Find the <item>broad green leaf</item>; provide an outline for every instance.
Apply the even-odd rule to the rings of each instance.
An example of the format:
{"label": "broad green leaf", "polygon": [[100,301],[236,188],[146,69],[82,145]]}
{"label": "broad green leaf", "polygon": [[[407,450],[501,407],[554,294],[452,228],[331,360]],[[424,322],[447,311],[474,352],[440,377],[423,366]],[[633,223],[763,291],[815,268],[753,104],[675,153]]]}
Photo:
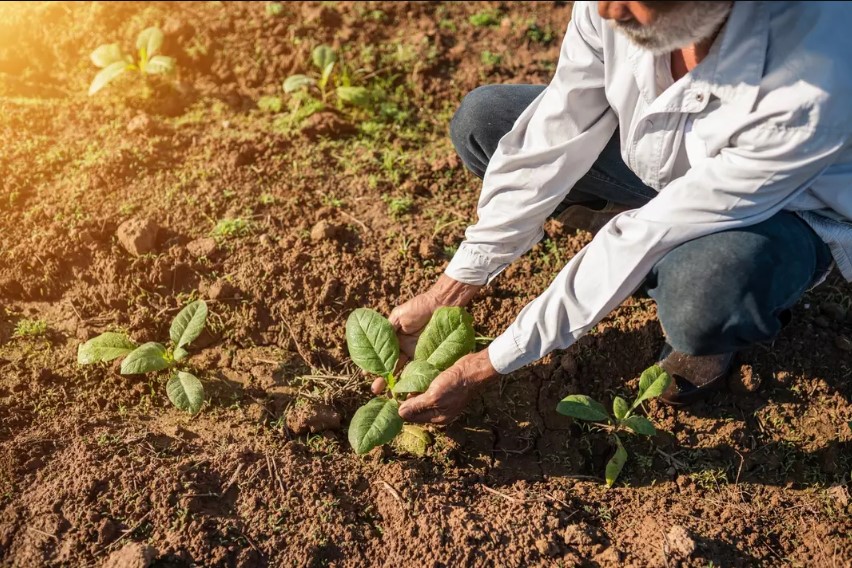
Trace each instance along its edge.
{"label": "broad green leaf", "polygon": [[173,357],[175,361],[181,361],[186,358],[189,354],[187,350],[182,347],[176,347],[173,352]]}
{"label": "broad green leaf", "polygon": [[472,351],[475,346],[475,335],[472,323],[472,317],[464,308],[456,307],[443,307],[436,310],[420,337],[415,348],[415,360],[427,361],[436,368],[442,371],[453,365],[458,359]]}
{"label": "broad green leaf", "polygon": [[419,457],[423,457],[432,441],[431,437],[427,431],[420,427],[415,425],[405,424],[399,435],[392,441],[395,448],[403,452]]}
{"label": "broad green leaf", "polygon": [[144,50],[145,55],[144,59],[149,59],[155,55],[163,44],[164,36],[162,31],[156,27],[149,27],[138,34],[136,42],[136,47],[142,54],[142,50]]}
{"label": "broad green leaf", "polygon": [[615,417],[620,420],[624,418],[629,410],[629,406],[627,402],[620,396],[616,396],[613,401],[613,413]]}
{"label": "broad green leaf", "polygon": [[121,374],[125,375],[138,374],[157,371],[165,369],[169,366],[169,361],[165,358],[166,349],[163,345],[155,342],[150,342],[142,345],[133,351],[122,361],[121,368]]}
{"label": "broad green leaf", "polygon": [[383,376],[387,376],[392,373],[399,357],[399,343],[395,332],[389,321],[376,311],[365,308],[360,308],[353,311],[347,319],[346,328],[346,337],[348,349],[353,362],[363,370]]}
{"label": "broad green leaf", "polygon": [[617,446],[615,453],[606,466],[605,472],[606,484],[609,488],[613,485],[621,472],[626,462],[628,455],[619,438],[616,436],[615,438]]}
{"label": "broad green leaf", "polygon": [[569,395],[559,402],[556,409],[558,413],[575,418],[588,421],[605,422],[609,420],[609,416],[605,408],[600,403],[585,395]]}
{"label": "broad green leaf", "polygon": [[370,92],[367,88],[361,87],[350,87],[343,86],[337,87],[336,91],[338,98],[344,102],[358,106],[368,106],[370,103]]}
{"label": "broad green leaf", "polygon": [[653,436],[656,434],[656,430],[652,423],[646,418],[642,416],[634,415],[622,421],[622,423],[636,433],[642,435],[649,436]]}
{"label": "broad green leaf", "polygon": [[398,413],[399,404],[396,400],[383,397],[376,397],[357,410],[351,421],[348,432],[348,438],[351,445],[357,454],[363,454],[378,446],[388,443],[402,430],[403,422]]}
{"label": "broad green leaf", "polygon": [[98,92],[109,83],[125,72],[130,66],[130,65],[123,61],[118,61],[108,65],[97,74],[91,84],[88,91],[88,95],[91,96]]}
{"label": "broad green leaf", "polygon": [[312,85],[316,84],[316,80],[303,74],[298,74],[289,77],[284,81],[283,86],[285,93],[290,93]]}
{"label": "broad green leaf", "polygon": [[124,334],[112,332],[106,332],[78,346],[78,355],[77,360],[79,364],[83,365],[101,362],[108,362],[132,352],[137,346]]}
{"label": "broad green leaf", "polygon": [[116,62],[125,62],[125,56],[118,43],[101,45],[90,54],[90,58],[95,65],[100,68],[104,68]]}
{"label": "broad green leaf", "polygon": [[640,377],[640,381],[638,395],[631,408],[636,408],[641,402],[661,395],[668,387],[671,381],[671,377],[661,368],[657,364],[644,371]]}
{"label": "broad green leaf", "polygon": [[415,360],[410,362],[403,370],[399,380],[392,390],[394,394],[411,393],[421,393],[426,391],[431,383],[441,372],[426,361],[419,361]]}
{"label": "broad green leaf", "polygon": [[202,300],[196,300],[184,307],[175,318],[172,323],[170,330],[170,337],[177,348],[182,347],[189,344],[199,336],[203,330],[205,325],[208,312],[207,304]]}
{"label": "broad green leaf", "polygon": [[162,55],[156,55],[149,60],[145,66],[144,73],[151,74],[168,74],[175,70],[175,60],[174,58]]}
{"label": "broad green leaf", "polygon": [[333,49],[329,46],[325,45],[319,45],[312,50],[312,59],[315,66],[322,71],[326,69],[329,64],[336,62],[337,56]]}
{"label": "broad green leaf", "polygon": [[166,386],[167,395],[170,401],[179,409],[195,414],[201,409],[204,401],[204,389],[200,380],[192,374],[181,371],[173,375],[169,380]]}

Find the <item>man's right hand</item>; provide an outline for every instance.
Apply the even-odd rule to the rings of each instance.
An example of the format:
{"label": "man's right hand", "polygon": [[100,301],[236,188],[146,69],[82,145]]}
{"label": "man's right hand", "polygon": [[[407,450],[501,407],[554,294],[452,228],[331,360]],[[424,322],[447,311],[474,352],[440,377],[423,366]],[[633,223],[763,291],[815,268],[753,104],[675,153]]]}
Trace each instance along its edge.
{"label": "man's right hand", "polygon": [[[400,345],[400,358],[397,369],[401,369],[408,360],[414,356],[415,346],[420,334],[428,323],[434,311],[443,306],[465,306],[482,286],[463,283],[453,279],[443,274],[434,285],[427,291],[418,295],[393,309],[388,319],[396,331]],[[371,389],[374,394],[379,395],[385,390],[386,384],[384,378],[377,378],[373,383]]]}

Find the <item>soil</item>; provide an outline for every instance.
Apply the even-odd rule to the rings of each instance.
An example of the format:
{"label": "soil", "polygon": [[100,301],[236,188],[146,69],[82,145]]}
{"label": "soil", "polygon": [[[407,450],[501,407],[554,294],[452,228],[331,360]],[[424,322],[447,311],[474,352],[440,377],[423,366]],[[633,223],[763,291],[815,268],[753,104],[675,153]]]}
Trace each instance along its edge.
{"label": "soil", "polygon": [[[852,561],[849,485],[852,468],[852,308],[852,287],[833,275],[795,307],[793,321],[774,342],[742,352],[730,388],[686,410],[650,404],[647,413],[662,431],[651,440],[627,439],[630,458],[617,486],[607,491],[600,477],[612,450],[606,436],[554,413],[557,401],[569,393],[584,393],[608,403],[617,393],[628,398],[664,341],[651,299],[632,297],[573,347],[499,380],[455,424],[430,429],[435,443],[421,459],[384,447],[358,458],[347,445],[346,426],[355,409],[369,399],[369,379],[352,368],[343,345],[344,319],[355,307],[370,306],[384,313],[434,282],[475,216],[478,182],[461,167],[447,136],[448,122],[464,94],[482,83],[547,83],[572,9],[564,2],[484,3],[283,3],[281,15],[270,14],[265,3],[44,3],[0,5],[0,361],[0,566],[362,566],[367,565],[504,566],[848,566]],[[188,300],[205,297],[211,309],[208,331],[192,345],[190,363],[206,386],[209,401],[194,418],[169,405],[163,377],[120,376],[117,365],[77,367],[77,345],[105,330],[123,330],[139,341],[167,339],[170,320]],[[545,240],[478,295],[471,307],[480,336],[496,336],[590,238],[550,223]],[[321,42],[335,47],[359,83],[381,94],[368,109],[333,104],[308,116],[280,87],[289,74],[311,72],[310,50]],[[129,74],[91,98],[85,92],[95,72],[87,55],[102,42],[132,46],[138,31],[159,24],[167,35],[163,53],[177,58],[177,77],[146,82]],[[44,321],[44,333],[21,334],[24,319]],[[261,97],[280,97],[282,110],[260,110]],[[486,12],[494,15],[489,26],[474,26],[469,18]]]}

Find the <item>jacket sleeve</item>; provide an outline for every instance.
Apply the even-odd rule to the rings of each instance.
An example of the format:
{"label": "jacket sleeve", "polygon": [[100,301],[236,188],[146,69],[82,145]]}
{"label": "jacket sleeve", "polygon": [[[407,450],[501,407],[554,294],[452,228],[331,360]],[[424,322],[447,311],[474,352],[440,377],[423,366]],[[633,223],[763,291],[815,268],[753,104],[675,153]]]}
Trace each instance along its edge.
{"label": "jacket sleeve", "polygon": [[478,205],[478,222],[466,230],[466,237],[444,272],[453,279],[470,284],[485,284],[543,237],[543,224],[572,187],[591,167],[615,131],[618,121],[607,100],[604,90],[604,69],[599,30],[600,20],[592,15],[593,2],[577,2],[562,47],[555,75],[551,82],[517,120],[512,130],[502,138],[487,168]]}
{"label": "jacket sleeve", "polygon": [[508,373],[542,357],[554,349],[567,347],[591,328],[639,287],[651,269],[665,254],[686,241],[719,231],[756,224],[771,217],[795,200],[843,152],[847,143],[846,136],[831,130],[799,129],[770,118],[744,128],[730,147],[692,168],[682,177],[672,182],[645,206],[619,215],[610,221],[583,250],[572,259],[543,293],[523,309],[513,324],[489,346],[489,358],[499,372]]}

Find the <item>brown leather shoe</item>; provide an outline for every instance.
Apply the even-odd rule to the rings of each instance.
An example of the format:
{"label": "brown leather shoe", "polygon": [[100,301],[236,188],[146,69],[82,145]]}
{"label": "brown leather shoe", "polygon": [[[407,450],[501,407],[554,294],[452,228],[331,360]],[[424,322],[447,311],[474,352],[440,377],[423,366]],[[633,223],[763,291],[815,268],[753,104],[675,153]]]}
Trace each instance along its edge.
{"label": "brown leather shoe", "polygon": [[609,202],[605,202],[604,206],[597,208],[580,204],[570,205],[554,219],[569,227],[585,230],[595,234],[608,222],[619,213],[629,210],[631,208],[625,206]]}
{"label": "brown leather shoe", "polygon": [[670,345],[666,344],[661,354],[660,366],[671,376],[673,380],[668,389],[659,397],[669,405],[680,406],[692,403],[704,397],[723,386],[726,378],[733,366],[734,353],[725,353],[717,355],[701,356],[692,356],[674,350]]}

